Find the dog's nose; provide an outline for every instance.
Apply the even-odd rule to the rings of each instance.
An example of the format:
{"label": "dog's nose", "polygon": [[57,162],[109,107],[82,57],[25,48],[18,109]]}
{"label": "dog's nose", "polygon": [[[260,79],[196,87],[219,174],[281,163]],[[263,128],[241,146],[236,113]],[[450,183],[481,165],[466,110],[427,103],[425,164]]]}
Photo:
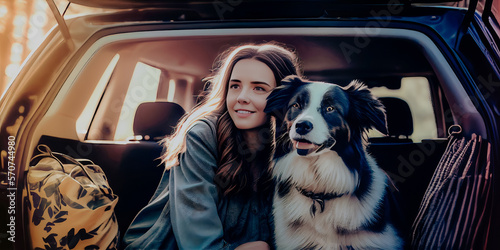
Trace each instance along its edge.
{"label": "dog's nose", "polygon": [[296,132],[301,135],[304,135],[311,131],[313,128],[313,124],[309,121],[301,121],[296,124]]}

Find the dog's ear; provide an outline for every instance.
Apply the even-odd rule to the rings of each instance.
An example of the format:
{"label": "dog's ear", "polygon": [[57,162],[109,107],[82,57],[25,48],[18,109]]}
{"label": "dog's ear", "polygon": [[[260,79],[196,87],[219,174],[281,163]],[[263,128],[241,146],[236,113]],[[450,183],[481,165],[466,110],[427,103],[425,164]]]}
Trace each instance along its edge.
{"label": "dog's ear", "polygon": [[344,87],[344,89],[348,95],[350,102],[349,115],[352,119],[356,120],[359,127],[363,132],[371,128],[374,128],[379,131],[385,135],[389,134],[388,133],[387,126],[387,120],[384,106],[378,99],[373,96],[367,86],[356,80],[353,80],[348,86]]}
{"label": "dog's ear", "polygon": [[284,117],[286,110],[286,108],[290,100],[297,89],[307,83],[307,82],[295,75],[290,75],[285,78],[281,81],[281,85],[275,88],[267,98],[267,105],[263,112],[269,113],[280,118]]}

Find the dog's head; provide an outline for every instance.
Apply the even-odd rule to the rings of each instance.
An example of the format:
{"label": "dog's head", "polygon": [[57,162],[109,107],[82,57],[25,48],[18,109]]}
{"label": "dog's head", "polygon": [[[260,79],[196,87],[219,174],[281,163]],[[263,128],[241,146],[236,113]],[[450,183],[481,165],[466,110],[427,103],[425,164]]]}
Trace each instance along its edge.
{"label": "dog's head", "polygon": [[353,81],[346,87],[328,83],[307,81],[295,76],[289,76],[282,81],[282,85],[273,90],[269,96],[265,111],[277,117],[279,121],[283,121],[283,127],[278,130],[277,136],[284,136],[288,133],[289,141],[300,155],[316,155],[328,150],[345,146],[352,142],[361,143],[362,136],[369,128],[374,128],[385,134],[387,133],[386,118],[383,105],[374,97],[366,86],[357,81]]}

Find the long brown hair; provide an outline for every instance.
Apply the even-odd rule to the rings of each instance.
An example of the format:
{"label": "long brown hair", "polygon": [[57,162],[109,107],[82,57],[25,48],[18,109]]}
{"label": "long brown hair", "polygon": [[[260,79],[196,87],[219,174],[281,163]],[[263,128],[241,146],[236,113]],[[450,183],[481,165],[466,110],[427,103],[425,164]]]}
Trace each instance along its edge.
{"label": "long brown hair", "polygon": [[[194,123],[206,117],[213,115],[218,117],[216,126],[218,157],[217,161],[218,166],[214,179],[220,193],[231,195],[248,189],[254,180],[249,170],[248,166],[253,158],[243,151],[240,145],[244,145],[242,136],[227,113],[226,98],[229,79],[235,64],[242,59],[255,59],[266,64],[273,72],[278,86],[284,77],[291,75],[302,75],[299,71],[298,60],[295,53],[284,46],[274,42],[255,45],[250,44],[233,47],[220,54],[216,60],[214,66],[213,74],[205,79],[209,87],[202,100],[192,111],[181,119],[173,135],[164,139],[161,143],[166,146],[166,151],[162,156],[162,160],[168,169],[179,164],[178,155],[186,150],[185,140],[187,132]],[[259,134],[264,135],[263,146],[260,152],[265,154],[264,159],[269,163],[273,149],[273,127],[270,119],[261,129]],[[268,189],[270,185],[270,176],[267,164],[259,169],[260,173],[258,180],[260,189]]]}

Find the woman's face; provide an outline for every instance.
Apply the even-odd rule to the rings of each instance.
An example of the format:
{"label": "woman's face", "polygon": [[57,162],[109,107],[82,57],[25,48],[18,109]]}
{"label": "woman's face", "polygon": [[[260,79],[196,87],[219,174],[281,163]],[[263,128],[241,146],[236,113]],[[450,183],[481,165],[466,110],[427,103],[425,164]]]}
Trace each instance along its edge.
{"label": "woman's face", "polygon": [[229,81],[226,103],[228,111],[235,125],[239,129],[252,129],[264,125],[267,120],[267,115],[264,111],[267,102],[266,98],[276,86],[276,81],[273,72],[266,64],[255,59],[242,59],[234,65]]}

